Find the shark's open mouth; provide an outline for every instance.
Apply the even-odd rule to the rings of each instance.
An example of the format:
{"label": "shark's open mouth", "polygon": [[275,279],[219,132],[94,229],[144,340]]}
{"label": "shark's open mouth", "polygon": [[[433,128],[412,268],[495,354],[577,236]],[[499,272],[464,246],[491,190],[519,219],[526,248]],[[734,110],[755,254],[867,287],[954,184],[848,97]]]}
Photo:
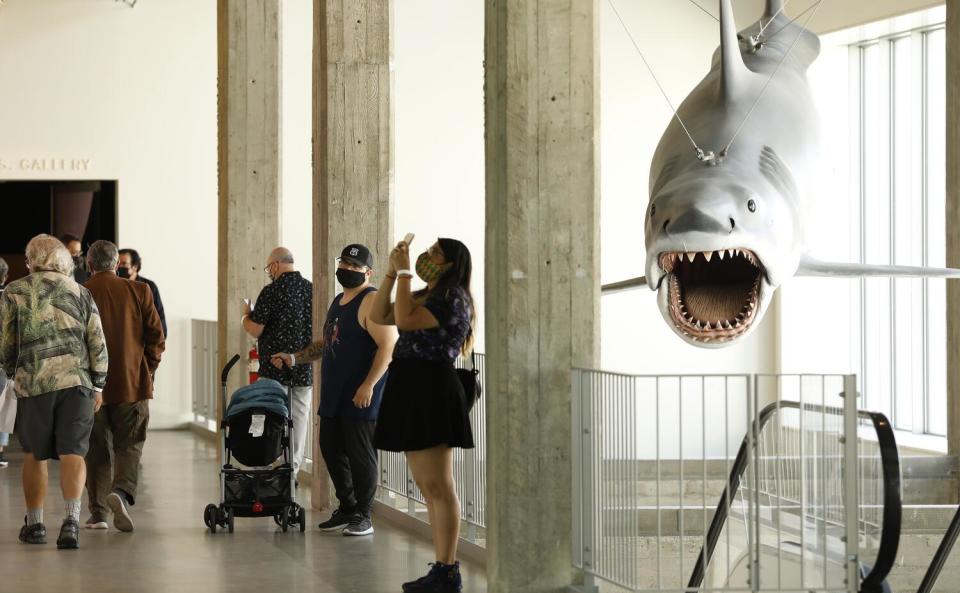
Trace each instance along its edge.
{"label": "shark's open mouth", "polygon": [[662,252],[659,257],[660,266],[668,276],[668,305],[672,321],[678,330],[695,341],[704,342],[727,342],[746,332],[756,318],[760,302],[761,280],[763,273],[762,265],[753,252],[745,249],[726,249],[712,252]]}

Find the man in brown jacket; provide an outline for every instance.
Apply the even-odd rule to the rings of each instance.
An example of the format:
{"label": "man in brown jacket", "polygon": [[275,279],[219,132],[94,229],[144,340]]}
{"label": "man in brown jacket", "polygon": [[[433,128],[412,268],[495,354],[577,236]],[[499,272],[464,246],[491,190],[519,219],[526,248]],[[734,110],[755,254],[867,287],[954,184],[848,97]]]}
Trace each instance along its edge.
{"label": "man in brown jacket", "polygon": [[[100,311],[110,362],[103,394],[103,406],[96,415],[86,461],[88,469],[87,486],[91,516],[85,526],[92,529],[107,529],[107,510],[113,511],[114,526],[123,531],[132,531],[134,526],[127,507],[134,505],[139,475],[139,464],[146,435],[149,416],[148,401],[153,395],[153,376],[160,362],[165,343],[161,322],[153,301],[152,293],[147,285],[120,278],[116,274],[119,256],[117,246],[110,242],[101,240],[94,243],[88,250],[88,261],[92,275],[85,284]],[[111,468],[111,448],[114,462]]]}

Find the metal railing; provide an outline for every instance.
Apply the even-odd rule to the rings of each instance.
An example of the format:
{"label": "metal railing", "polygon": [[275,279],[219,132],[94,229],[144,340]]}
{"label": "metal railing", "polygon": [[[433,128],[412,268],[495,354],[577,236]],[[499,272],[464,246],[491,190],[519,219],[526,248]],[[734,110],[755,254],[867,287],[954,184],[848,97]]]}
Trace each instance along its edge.
{"label": "metal railing", "polygon": [[[636,376],[575,369],[573,379],[573,564],[582,570],[589,586],[596,578],[631,591],[741,590],[746,591],[856,591],[859,584],[859,557],[870,558],[879,549],[884,521],[884,476],[875,433],[859,425],[855,376]],[[792,409],[787,413],[767,414],[766,426],[758,421],[768,406]],[[718,509],[727,511],[720,528],[716,527]],[[700,573],[688,583],[688,574]]]}
{"label": "metal railing", "polygon": [[211,431],[217,431],[217,403],[220,388],[219,383],[220,365],[218,347],[218,325],[216,321],[198,320],[194,318],[191,322],[192,342],[191,364],[192,372],[192,410],[194,422]]}
{"label": "metal railing", "polygon": [[[481,546],[485,546],[487,469],[486,463],[485,370],[485,356],[477,352],[476,359],[483,394],[470,413],[471,422],[475,444],[475,449],[454,449],[454,481],[461,505],[461,517],[465,527],[461,534],[461,538]],[[410,472],[404,454],[393,452],[379,451],[380,481],[379,497],[381,502],[404,511],[411,516],[426,522],[425,501]],[[457,367],[463,368],[464,360],[457,360]]]}

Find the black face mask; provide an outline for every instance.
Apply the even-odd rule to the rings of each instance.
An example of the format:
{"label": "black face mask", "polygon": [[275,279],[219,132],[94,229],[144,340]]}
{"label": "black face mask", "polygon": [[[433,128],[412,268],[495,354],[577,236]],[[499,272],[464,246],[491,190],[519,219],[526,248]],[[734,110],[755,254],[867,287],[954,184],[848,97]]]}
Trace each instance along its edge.
{"label": "black face mask", "polygon": [[117,270],[117,275],[121,278],[130,278],[130,271],[128,267],[118,267]]}
{"label": "black face mask", "polygon": [[341,268],[336,270],[336,276],[338,281],[344,288],[351,289],[361,286],[366,281],[366,273]]}

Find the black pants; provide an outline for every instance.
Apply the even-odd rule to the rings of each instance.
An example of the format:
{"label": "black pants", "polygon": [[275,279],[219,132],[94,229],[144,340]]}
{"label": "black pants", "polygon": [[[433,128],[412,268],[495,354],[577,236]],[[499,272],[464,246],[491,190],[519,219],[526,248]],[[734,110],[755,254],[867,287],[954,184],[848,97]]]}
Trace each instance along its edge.
{"label": "black pants", "polygon": [[319,442],[322,455],[334,486],[341,510],[345,512],[358,512],[370,517],[377,488],[378,462],[373,440],[376,422],[372,421],[321,417],[319,431]]}

